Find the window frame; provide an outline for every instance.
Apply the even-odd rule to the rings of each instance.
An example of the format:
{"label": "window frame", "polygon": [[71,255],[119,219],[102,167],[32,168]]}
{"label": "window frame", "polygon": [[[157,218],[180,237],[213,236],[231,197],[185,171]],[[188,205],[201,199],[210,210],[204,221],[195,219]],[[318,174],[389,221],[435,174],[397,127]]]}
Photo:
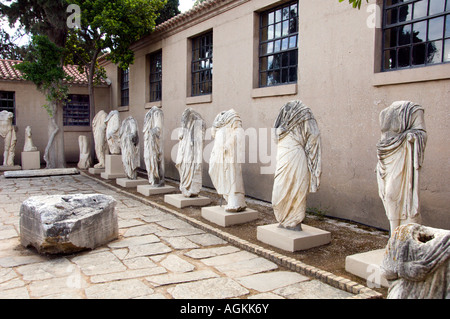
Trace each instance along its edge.
{"label": "window frame", "polygon": [[[208,95],[212,94],[213,88],[213,31],[211,30],[191,38],[191,97]],[[204,63],[205,67],[199,67]],[[210,56],[206,55],[210,52]],[[196,78],[198,75],[198,81]]]}
{"label": "window frame", "polygon": [[[383,0],[381,39],[381,56],[380,61],[381,63],[380,72],[388,72],[425,67],[445,64],[450,63],[450,58],[445,58],[446,46],[449,55],[450,53],[450,31],[447,35],[445,30],[450,28],[450,0],[444,0],[444,11],[435,13],[430,15],[430,4],[432,0],[427,0],[427,11],[425,15],[415,18],[414,13],[415,8],[414,4],[421,2],[421,0],[409,0],[388,5],[388,0]],[[442,30],[441,36],[430,40],[429,37],[429,30],[430,20],[443,17]],[[441,42],[441,56],[439,62],[428,61],[429,57],[428,52],[430,45],[435,42]],[[425,39],[420,41],[414,41],[414,26],[425,21]],[[395,45],[386,47],[386,34],[390,29],[395,29]],[[408,43],[400,44],[400,30],[404,27],[410,27]],[[399,21],[401,7],[411,7],[410,19]],[[403,65],[399,65],[399,51],[403,49],[408,51],[408,64]],[[395,65],[392,67],[387,67],[386,55],[390,51],[395,52]],[[423,46],[424,52],[423,62],[417,60],[415,53],[419,46]],[[389,12],[395,12],[397,9],[396,18],[393,23],[388,24],[389,16]],[[406,32],[401,34],[407,34]]]}
{"label": "window frame", "polygon": [[129,81],[130,69],[124,70],[120,68],[120,73],[119,71],[120,77],[120,106],[129,106]]}
{"label": "window frame", "polygon": [[[298,73],[299,25],[299,0],[286,2],[284,4],[259,12],[259,30],[258,53],[258,87],[263,88],[284,85],[298,84]],[[270,73],[275,73],[278,72],[278,81],[271,83],[268,81]],[[274,67],[269,65],[269,57],[272,57],[272,60],[278,59],[279,67]],[[283,17],[283,9],[289,8],[289,17]],[[270,38],[268,34],[267,39],[263,35],[267,27],[267,33],[272,32],[274,37]],[[262,49],[266,46],[268,47],[271,42],[272,48],[269,53]],[[292,16],[290,11],[293,6],[296,6],[296,15]],[[287,34],[283,34],[283,24],[287,22]],[[295,31],[291,31],[291,20],[295,21]],[[280,24],[280,36],[276,35],[277,24]],[[290,40],[295,37],[295,46],[291,47]],[[280,9],[280,21],[276,20],[276,14]],[[271,13],[274,17],[272,22],[268,19]],[[283,43],[286,39],[286,49],[283,49]],[[283,56],[286,57],[287,60],[283,66]],[[280,49],[276,51],[277,42],[279,43]],[[283,73],[286,72],[286,80],[283,80]],[[267,67],[263,68],[266,63],[264,61],[267,57]],[[269,26],[273,26],[272,31],[269,31]],[[263,22],[267,16],[267,23]]]}
{"label": "window frame", "polygon": [[[149,83],[149,102],[160,102],[162,99],[162,49],[150,54],[149,60],[150,58]],[[159,66],[157,65],[159,61]]]}
{"label": "window frame", "polygon": [[[16,125],[16,106],[15,95],[15,91],[5,91],[1,90],[0,93],[0,112],[4,110],[10,112],[14,114],[12,124],[15,125]],[[8,103],[8,102],[12,102],[12,107],[4,106],[3,107],[3,103],[4,101]],[[3,99],[2,94],[12,94],[12,98],[4,98]]]}
{"label": "window frame", "polygon": [[[90,115],[91,115],[89,95],[85,94],[69,94],[63,108],[63,127],[90,127],[91,123]],[[77,101],[78,105],[74,105],[73,102],[75,101],[74,97],[79,97],[82,99]],[[80,123],[82,124],[75,124]]]}

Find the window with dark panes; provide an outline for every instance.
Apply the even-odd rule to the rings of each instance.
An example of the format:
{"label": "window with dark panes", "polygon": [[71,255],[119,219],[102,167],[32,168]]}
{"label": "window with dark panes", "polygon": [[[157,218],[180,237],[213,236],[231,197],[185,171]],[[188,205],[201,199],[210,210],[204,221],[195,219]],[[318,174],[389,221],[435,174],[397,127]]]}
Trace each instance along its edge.
{"label": "window with dark panes", "polygon": [[120,69],[120,80],[121,100],[121,106],[128,106],[129,104],[129,69],[126,70]]}
{"label": "window with dark panes", "polygon": [[155,53],[150,56],[150,102],[158,101],[162,101],[162,51],[160,51]]}
{"label": "window with dark panes", "polygon": [[413,1],[399,0],[384,0],[383,35],[383,48],[382,63],[383,71],[385,71],[450,62],[450,0],[417,0]]}
{"label": "window with dark panes", "polygon": [[64,126],[90,126],[90,108],[89,95],[70,94],[64,106],[63,116],[63,120]]}
{"label": "window with dark panes", "polygon": [[191,95],[196,96],[208,94],[212,93],[213,62],[213,35],[212,31],[192,39],[192,63],[191,67],[192,79],[192,90]]}
{"label": "window with dark panes", "polygon": [[293,83],[297,83],[298,55],[298,48],[299,14],[298,1],[294,1],[264,12],[260,13],[260,34],[259,57],[259,86],[262,87]]}
{"label": "window with dark panes", "polygon": [[5,91],[0,91],[0,112],[2,111],[6,111],[10,112],[14,114],[13,121],[13,125],[17,124],[16,123],[15,112],[15,92]]}

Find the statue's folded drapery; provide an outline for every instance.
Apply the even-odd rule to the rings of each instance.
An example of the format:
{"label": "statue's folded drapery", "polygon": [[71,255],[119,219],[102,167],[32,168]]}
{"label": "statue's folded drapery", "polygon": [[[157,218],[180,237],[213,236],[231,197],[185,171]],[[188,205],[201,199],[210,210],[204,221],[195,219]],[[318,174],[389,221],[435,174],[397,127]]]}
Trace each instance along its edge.
{"label": "statue's folded drapery", "polygon": [[246,207],[244,186],[242,174],[242,165],[245,153],[245,147],[243,139],[242,120],[236,111],[232,109],[231,110],[222,112],[217,116],[213,123],[212,134],[215,139],[214,146],[211,154],[209,172],[212,182],[219,195],[222,195],[227,202],[226,211],[235,212],[243,211]]}
{"label": "statue's folded drapery", "polygon": [[144,136],[144,159],[148,175],[150,185],[157,187],[165,186],[164,156],[163,147],[164,147],[163,134],[164,113],[158,106],[153,106],[147,113],[144,120],[144,126],[143,130]]}
{"label": "statue's folded drapery", "polygon": [[176,161],[176,168],[178,169],[180,176],[180,190],[185,197],[193,197],[198,195],[202,186],[202,172],[203,150],[203,142],[206,129],[206,124],[201,115],[190,108],[188,108],[183,113],[181,122],[182,126],[179,136],[180,141]]}
{"label": "statue's folded drapery", "polygon": [[446,299],[450,298],[450,287],[449,283],[450,277],[450,231],[428,227],[413,223],[397,227],[389,240],[381,267],[382,274],[389,282],[390,286],[388,296],[389,299]]}
{"label": "statue's folded drapery", "polygon": [[277,161],[272,198],[272,203],[276,219],[284,228],[295,228],[301,224],[305,217],[306,211],[306,199],[308,192],[316,192],[320,186],[321,166],[321,144],[319,128],[311,110],[300,101],[292,101],[283,106],[277,119],[274,126],[275,128],[278,142],[277,153]]}
{"label": "statue's folded drapery", "polygon": [[122,161],[125,172],[128,178],[133,180],[137,180],[137,170],[140,165],[140,152],[138,130],[138,125],[136,120],[132,117],[129,117],[123,121],[120,131],[121,146],[122,152]]}
{"label": "statue's folded drapery", "polygon": [[379,194],[383,202],[387,216],[393,226],[409,222],[420,223],[419,198],[419,171],[423,162],[427,136],[424,121],[424,110],[421,106],[407,101],[394,102],[390,107],[383,110],[380,115],[380,121],[382,133],[381,141],[377,145],[378,160],[377,175]]}
{"label": "statue's folded drapery", "polygon": [[92,128],[94,140],[95,148],[95,152],[98,162],[94,167],[101,169],[105,167],[105,154],[109,153],[106,137],[106,129],[107,125],[105,121],[108,115],[105,111],[102,110],[97,113],[92,122]]}

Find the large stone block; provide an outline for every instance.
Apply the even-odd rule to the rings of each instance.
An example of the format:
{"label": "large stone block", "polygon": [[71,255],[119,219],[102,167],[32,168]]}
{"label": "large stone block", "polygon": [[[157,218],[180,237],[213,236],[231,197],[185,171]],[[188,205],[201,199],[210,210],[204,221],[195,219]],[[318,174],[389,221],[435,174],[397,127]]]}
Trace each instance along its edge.
{"label": "large stone block", "polygon": [[115,210],[116,202],[113,197],[99,194],[77,194],[73,195],[56,195],[31,197],[22,203],[20,211],[20,237],[22,245],[26,247],[31,246],[35,247],[39,253],[48,254],[61,254],[72,253],[88,249],[93,249],[118,238],[118,218]]}

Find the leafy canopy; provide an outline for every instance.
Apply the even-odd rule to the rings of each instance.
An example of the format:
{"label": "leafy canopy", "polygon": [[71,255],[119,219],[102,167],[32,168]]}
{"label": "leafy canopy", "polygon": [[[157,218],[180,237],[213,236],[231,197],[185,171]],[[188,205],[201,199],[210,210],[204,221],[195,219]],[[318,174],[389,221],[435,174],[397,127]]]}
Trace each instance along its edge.
{"label": "leafy canopy", "polygon": [[[352,4],[353,8],[357,8],[360,9],[362,1],[363,0],[348,0],[350,5],[351,4]],[[339,0],[339,2],[342,2],[346,0],[344,0]],[[366,0],[367,3],[370,1]]]}

